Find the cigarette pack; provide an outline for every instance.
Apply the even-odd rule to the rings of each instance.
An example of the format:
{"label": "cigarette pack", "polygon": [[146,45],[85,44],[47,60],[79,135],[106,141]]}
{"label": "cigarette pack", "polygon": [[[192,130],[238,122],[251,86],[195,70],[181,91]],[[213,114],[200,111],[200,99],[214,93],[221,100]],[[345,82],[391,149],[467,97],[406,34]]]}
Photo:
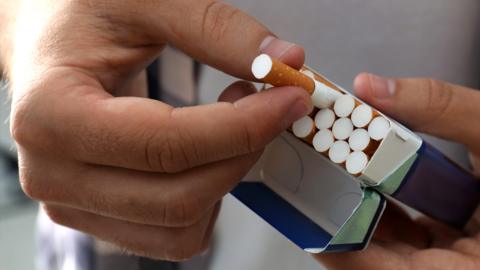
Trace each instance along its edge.
{"label": "cigarette pack", "polygon": [[[375,109],[373,115],[386,119],[388,123],[381,140],[376,141],[374,150],[370,150],[365,163],[360,167],[336,160],[339,155],[323,153],[322,143],[315,143],[310,136],[300,136],[293,129],[285,132],[268,146],[260,160],[246,177],[232,192],[235,197],[287,238],[301,248],[311,253],[359,250],[367,246],[386,205],[386,196],[395,199],[433,218],[459,228],[465,224],[476,208],[480,199],[480,182],[468,172],[451,161],[413,132]],[[301,71],[327,87],[354,99],[357,107],[366,104],[311,69],[305,66]],[[320,135],[322,142],[329,141]]]}

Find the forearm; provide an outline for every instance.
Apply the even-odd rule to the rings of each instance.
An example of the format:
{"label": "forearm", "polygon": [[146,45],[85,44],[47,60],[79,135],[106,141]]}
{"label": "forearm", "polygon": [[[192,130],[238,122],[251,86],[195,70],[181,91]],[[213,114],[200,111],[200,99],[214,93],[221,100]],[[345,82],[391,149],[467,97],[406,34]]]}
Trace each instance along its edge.
{"label": "forearm", "polygon": [[14,27],[14,23],[19,5],[20,5],[21,1],[15,0],[0,0],[0,77],[7,71],[7,67],[11,53]]}

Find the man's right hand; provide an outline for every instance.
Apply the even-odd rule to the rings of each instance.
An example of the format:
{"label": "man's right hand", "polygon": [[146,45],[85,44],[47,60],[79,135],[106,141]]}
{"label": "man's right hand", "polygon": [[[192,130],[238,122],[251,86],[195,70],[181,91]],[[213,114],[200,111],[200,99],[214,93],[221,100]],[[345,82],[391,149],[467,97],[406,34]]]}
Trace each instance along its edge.
{"label": "man's right hand", "polygon": [[301,67],[304,58],[303,50],[297,46],[272,37],[271,33],[252,18],[238,10],[221,2],[212,0],[138,1],[108,1],[24,0],[19,7],[13,33],[8,38],[11,42],[11,54],[4,58],[13,96],[11,131],[18,144],[21,184],[27,195],[42,202],[50,218],[60,224],[85,232],[137,254],[158,259],[181,260],[197,254],[207,246],[221,198],[235,186],[257,160],[263,148],[294,121],[308,113],[311,108],[309,97],[304,90],[291,87],[277,88],[257,94],[249,83],[237,83],[229,87],[218,104],[176,109],[158,101],[146,99],[142,72],[168,42],[198,60],[241,78],[251,79],[249,64],[258,53],[267,53],[295,67]]}

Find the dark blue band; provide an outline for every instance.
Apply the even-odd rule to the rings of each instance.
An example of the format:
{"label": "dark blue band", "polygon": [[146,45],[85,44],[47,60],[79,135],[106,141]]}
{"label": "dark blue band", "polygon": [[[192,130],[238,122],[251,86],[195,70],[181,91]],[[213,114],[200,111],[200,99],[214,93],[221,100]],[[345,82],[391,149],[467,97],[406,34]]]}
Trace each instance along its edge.
{"label": "dark blue band", "polygon": [[331,235],[271,190],[265,184],[258,182],[241,182],[231,193],[239,200],[289,239],[303,249],[321,249],[327,246],[333,236]]}
{"label": "dark blue band", "polygon": [[428,143],[424,142],[418,153],[418,158],[410,171],[405,178],[402,185],[393,197],[433,218],[449,224],[458,228],[463,228],[470,218],[480,202],[480,180],[476,179],[473,175],[449,159],[442,153]]}

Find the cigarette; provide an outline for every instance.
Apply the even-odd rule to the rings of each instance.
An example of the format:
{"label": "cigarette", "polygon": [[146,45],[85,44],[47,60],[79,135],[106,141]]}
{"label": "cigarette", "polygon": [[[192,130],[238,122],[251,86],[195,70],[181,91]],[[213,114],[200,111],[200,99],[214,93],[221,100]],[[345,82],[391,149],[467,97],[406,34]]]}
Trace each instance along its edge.
{"label": "cigarette", "polygon": [[301,138],[307,140],[311,139],[315,133],[316,130],[314,122],[312,118],[308,116],[306,116],[302,118],[293,123],[292,127],[292,131],[296,137]]}
{"label": "cigarette", "polygon": [[388,133],[390,129],[390,122],[385,118],[381,116],[378,116],[372,120],[368,128],[368,132],[370,136],[373,140],[380,141],[384,139]]}
{"label": "cigarette", "polygon": [[352,121],[348,118],[341,118],[336,121],[333,125],[332,131],[335,138],[339,140],[345,140],[349,138],[352,133],[354,128],[353,127]]}
{"label": "cigarette", "polygon": [[315,90],[313,94],[312,95],[312,102],[314,106],[320,108],[320,109],[327,108],[331,107],[337,100],[338,98],[342,96],[343,95],[339,92],[331,88],[325,84],[317,81],[315,79]]}
{"label": "cigarette", "polygon": [[334,111],[338,117],[347,117],[351,115],[355,107],[355,101],[353,97],[349,95],[341,95],[335,102],[334,107]]}
{"label": "cigarette", "polygon": [[327,84],[328,82],[324,80],[320,81],[322,78],[316,76],[312,71],[308,70],[303,70],[302,73],[307,76],[315,80],[315,90],[312,96],[312,102],[315,107],[323,109],[331,107],[335,102],[342,94],[332,88]]}
{"label": "cigarette", "polygon": [[358,128],[363,128],[367,126],[371,121],[373,117],[373,112],[371,107],[365,104],[363,104],[354,109],[352,113],[351,118],[354,126]]}
{"label": "cigarette", "polygon": [[318,112],[315,117],[315,122],[316,126],[319,130],[324,129],[328,129],[332,127],[336,119],[335,114],[332,109],[323,109],[319,111]]}
{"label": "cigarette", "polygon": [[329,130],[327,129],[323,129],[318,132],[315,135],[313,139],[313,145],[316,151],[322,153],[326,153],[331,147],[334,143],[334,138],[333,133]]}
{"label": "cigarette", "polygon": [[350,153],[350,148],[347,142],[343,141],[336,141],[331,147],[328,154],[331,161],[335,163],[340,164],[345,163],[346,160]]}
{"label": "cigarette", "polygon": [[369,133],[364,129],[357,129],[352,132],[352,133],[349,139],[349,143],[350,147],[353,151],[363,151],[367,149],[371,142],[371,139]]}
{"label": "cigarette", "polygon": [[367,165],[369,160],[367,155],[364,152],[358,151],[352,153],[347,157],[346,162],[346,166],[347,172],[348,172],[353,175],[357,175],[361,173],[365,169]]}
{"label": "cigarette", "polygon": [[319,108],[327,108],[331,106],[341,94],[325,84],[314,79],[314,74],[311,72],[307,72],[307,75],[295,69],[294,69],[278,60],[271,57],[266,54],[261,54],[252,62],[252,72],[255,78],[261,81],[278,87],[285,86],[296,86],[304,88],[311,96],[313,105]]}
{"label": "cigarette", "polygon": [[301,71],[303,74],[313,79],[315,79],[315,76],[313,72],[309,70],[305,70]]}
{"label": "cigarette", "polygon": [[296,86],[304,88],[311,96],[315,89],[315,83],[313,79],[304,74],[299,71],[294,69],[278,60],[271,57],[266,54],[262,54],[255,59],[252,65],[252,72],[256,79],[258,79],[265,83],[269,83],[270,84],[278,87],[285,86]]}

